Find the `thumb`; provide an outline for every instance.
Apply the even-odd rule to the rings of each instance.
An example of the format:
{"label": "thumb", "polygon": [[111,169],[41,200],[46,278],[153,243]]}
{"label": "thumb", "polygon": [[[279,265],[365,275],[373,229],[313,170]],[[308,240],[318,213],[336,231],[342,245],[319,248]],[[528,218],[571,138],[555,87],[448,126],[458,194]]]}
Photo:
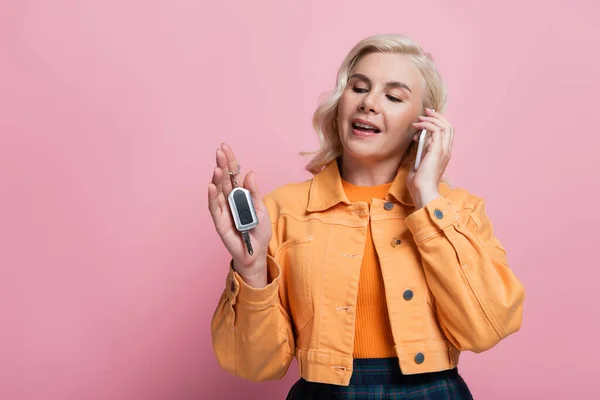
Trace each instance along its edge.
{"label": "thumb", "polygon": [[251,171],[246,174],[244,181],[244,188],[250,191],[252,199],[255,204],[262,204],[262,199],[254,173]]}

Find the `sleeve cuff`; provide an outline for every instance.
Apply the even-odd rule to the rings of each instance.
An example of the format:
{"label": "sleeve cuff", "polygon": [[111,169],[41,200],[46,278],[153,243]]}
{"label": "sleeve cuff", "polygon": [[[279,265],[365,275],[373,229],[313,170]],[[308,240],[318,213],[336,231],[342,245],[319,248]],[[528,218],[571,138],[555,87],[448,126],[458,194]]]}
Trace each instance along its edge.
{"label": "sleeve cuff", "polygon": [[451,225],[459,219],[458,213],[447,199],[442,196],[430,202],[423,207],[410,214],[405,220],[406,225],[413,235],[414,240],[418,244],[432,236],[439,234],[442,230]]}
{"label": "sleeve cuff", "polygon": [[268,254],[267,261],[268,284],[263,288],[253,288],[246,284],[243,279],[233,268],[233,261],[230,262],[230,269],[227,278],[227,285],[228,295],[232,306],[238,301],[247,305],[253,308],[263,308],[276,302],[278,295],[278,285],[281,271],[280,267],[273,257]]}

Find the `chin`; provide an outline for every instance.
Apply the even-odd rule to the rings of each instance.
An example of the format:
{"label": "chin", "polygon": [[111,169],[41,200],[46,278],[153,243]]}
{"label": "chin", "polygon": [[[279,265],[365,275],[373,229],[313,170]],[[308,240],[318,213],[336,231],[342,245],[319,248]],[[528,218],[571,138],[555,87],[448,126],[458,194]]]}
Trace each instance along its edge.
{"label": "chin", "polygon": [[344,154],[355,159],[368,161],[376,160],[382,158],[381,147],[376,145],[373,143],[358,143],[355,141],[350,141],[344,144]]}

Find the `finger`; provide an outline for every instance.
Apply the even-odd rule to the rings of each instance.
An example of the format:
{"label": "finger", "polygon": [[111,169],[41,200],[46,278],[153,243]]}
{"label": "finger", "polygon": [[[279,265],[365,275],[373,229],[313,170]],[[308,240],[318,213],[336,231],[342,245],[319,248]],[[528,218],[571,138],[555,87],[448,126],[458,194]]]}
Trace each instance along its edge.
{"label": "finger", "polygon": [[417,122],[414,122],[412,125],[418,129],[425,129],[430,132],[439,131],[443,130],[439,126],[431,122],[427,121],[421,121]]}
{"label": "finger", "polygon": [[431,123],[440,128],[441,136],[440,136],[443,153],[447,155],[450,153],[451,149],[452,131],[452,127],[448,125],[444,122],[436,118],[419,116],[419,119],[422,121]]}
{"label": "finger", "polygon": [[449,156],[451,152],[452,143],[453,133],[451,128],[448,129],[443,131],[442,139],[443,141],[443,150],[446,157],[450,157]]}
{"label": "finger", "polygon": [[218,186],[217,185],[221,180],[222,171],[217,167],[213,173],[213,181],[209,185],[208,192],[208,196],[209,210],[215,226],[220,235],[219,228],[222,224],[224,212],[227,212],[223,195]]}
{"label": "finger", "polygon": [[431,133],[431,140],[427,148],[427,152],[423,158],[429,158],[433,157],[435,158],[439,158],[441,154],[443,145],[442,144],[441,131],[435,131]]}
{"label": "finger", "polygon": [[449,154],[451,150],[453,137],[454,129],[450,123],[440,114],[436,112],[431,112],[431,114],[435,116],[431,117],[419,117],[420,120],[425,120],[433,123],[442,128],[442,132],[443,148],[445,152]]}
{"label": "finger", "polygon": [[222,204],[222,195],[217,194],[217,189],[215,185],[211,181],[208,188],[208,195],[209,209],[215,228],[217,232],[221,237],[225,234],[227,230],[227,225],[223,223],[226,222],[226,218],[230,218],[228,212],[227,214],[223,212],[224,209]]}
{"label": "finger", "polygon": [[427,115],[422,117],[422,118],[433,119],[440,122],[444,127],[444,129],[450,130],[454,130],[452,126],[442,114],[434,110],[426,108],[425,110]]}
{"label": "finger", "polygon": [[239,164],[236,159],[235,155],[232,149],[228,144],[224,143],[223,142],[221,147],[226,156],[227,163],[229,171],[234,172],[239,171]]}
{"label": "finger", "polygon": [[450,151],[449,142],[445,142],[449,137],[450,132],[446,129],[446,126],[439,121],[433,118],[423,117],[418,117],[423,119],[421,122],[412,124],[418,127],[424,127],[429,131],[431,131],[431,137],[434,137],[433,133],[437,132],[441,147],[440,148],[444,153],[444,157],[447,157]]}
{"label": "finger", "polygon": [[212,183],[214,184],[217,189],[217,193],[218,203],[221,209],[221,213],[226,211],[226,203],[224,194],[222,188],[223,174],[222,170],[218,167],[216,167],[213,174],[213,179]]}
{"label": "finger", "polygon": [[442,114],[434,110],[427,108],[425,108],[425,112],[427,115],[428,116],[436,118],[440,120],[444,123],[448,125],[450,125],[448,121],[446,120]]}
{"label": "finger", "polygon": [[227,144],[226,143],[222,143],[221,149],[222,149],[227,157],[227,161],[229,165],[229,169],[232,171],[237,171],[238,167],[238,163],[236,159],[235,155],[231,147]]}
{"label": "finger", "polygon": [[427,121],[432,123],[444,129],[448,127],[448,124],[440,119],[435,117],[430,117],[423,115],[419,115],[418,117],[420,121]]}
{"label": "finger", "polygon": [[244,183],[244,187],[249,190],[253,201],[256,206],[262,204],[262,199],[254,173],[252,171],[245,175]]}
{"label": "finger", "polygon": [[216,153],[217,165],[221,168],[223,172],[222,183],[223,193],[226,198],[233,188],[231,176],[229,173],[229,169],[226,154],[221,150],[223,149],[218,149]]}
{"label": "finger", "polygon": [[217,188],[211,181],[208,186],[208,205],[211,216],[216,225],[221,216],[221,209],[219,204]]}
{"label": "finger", "polygon": [[217,195],[221,194],[222,192],[222,171],[219,167],[215,167],[214,171],[213,172],[212,182],[215,186],[217,190]]}
{"label": "finger", "polygon": [[440,129],[445,130],[449,129],[450,127],[449,125],[437,118],[424,116],[418,116],[419,120],[429,122],[439,127]]}
{"label": "finger", "polygon": [[450,141],[444,145],[444,149],[450,154],[453,143],[454,135],[454,128],[441,113],[440,113],[428,108],[425,109],[427,117],[419,117],[428,120],[432,118],[440,122],[444,126],[443,130],[448,131],[449,135],[448,140]]}

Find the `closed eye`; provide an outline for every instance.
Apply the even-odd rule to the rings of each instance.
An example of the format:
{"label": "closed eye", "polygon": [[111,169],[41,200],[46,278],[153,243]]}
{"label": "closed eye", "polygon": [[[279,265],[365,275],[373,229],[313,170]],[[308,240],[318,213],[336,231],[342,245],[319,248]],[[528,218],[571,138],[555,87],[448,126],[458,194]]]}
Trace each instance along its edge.
{"label": "closed eye", "polygon": [[[351,90],[356,93],[367,93],[369,89],[357,87],[353,87]],[[388,94],[386,97],[389,100],[393,102],[399,103],[403,102],[403,100],[394,96]]]}

